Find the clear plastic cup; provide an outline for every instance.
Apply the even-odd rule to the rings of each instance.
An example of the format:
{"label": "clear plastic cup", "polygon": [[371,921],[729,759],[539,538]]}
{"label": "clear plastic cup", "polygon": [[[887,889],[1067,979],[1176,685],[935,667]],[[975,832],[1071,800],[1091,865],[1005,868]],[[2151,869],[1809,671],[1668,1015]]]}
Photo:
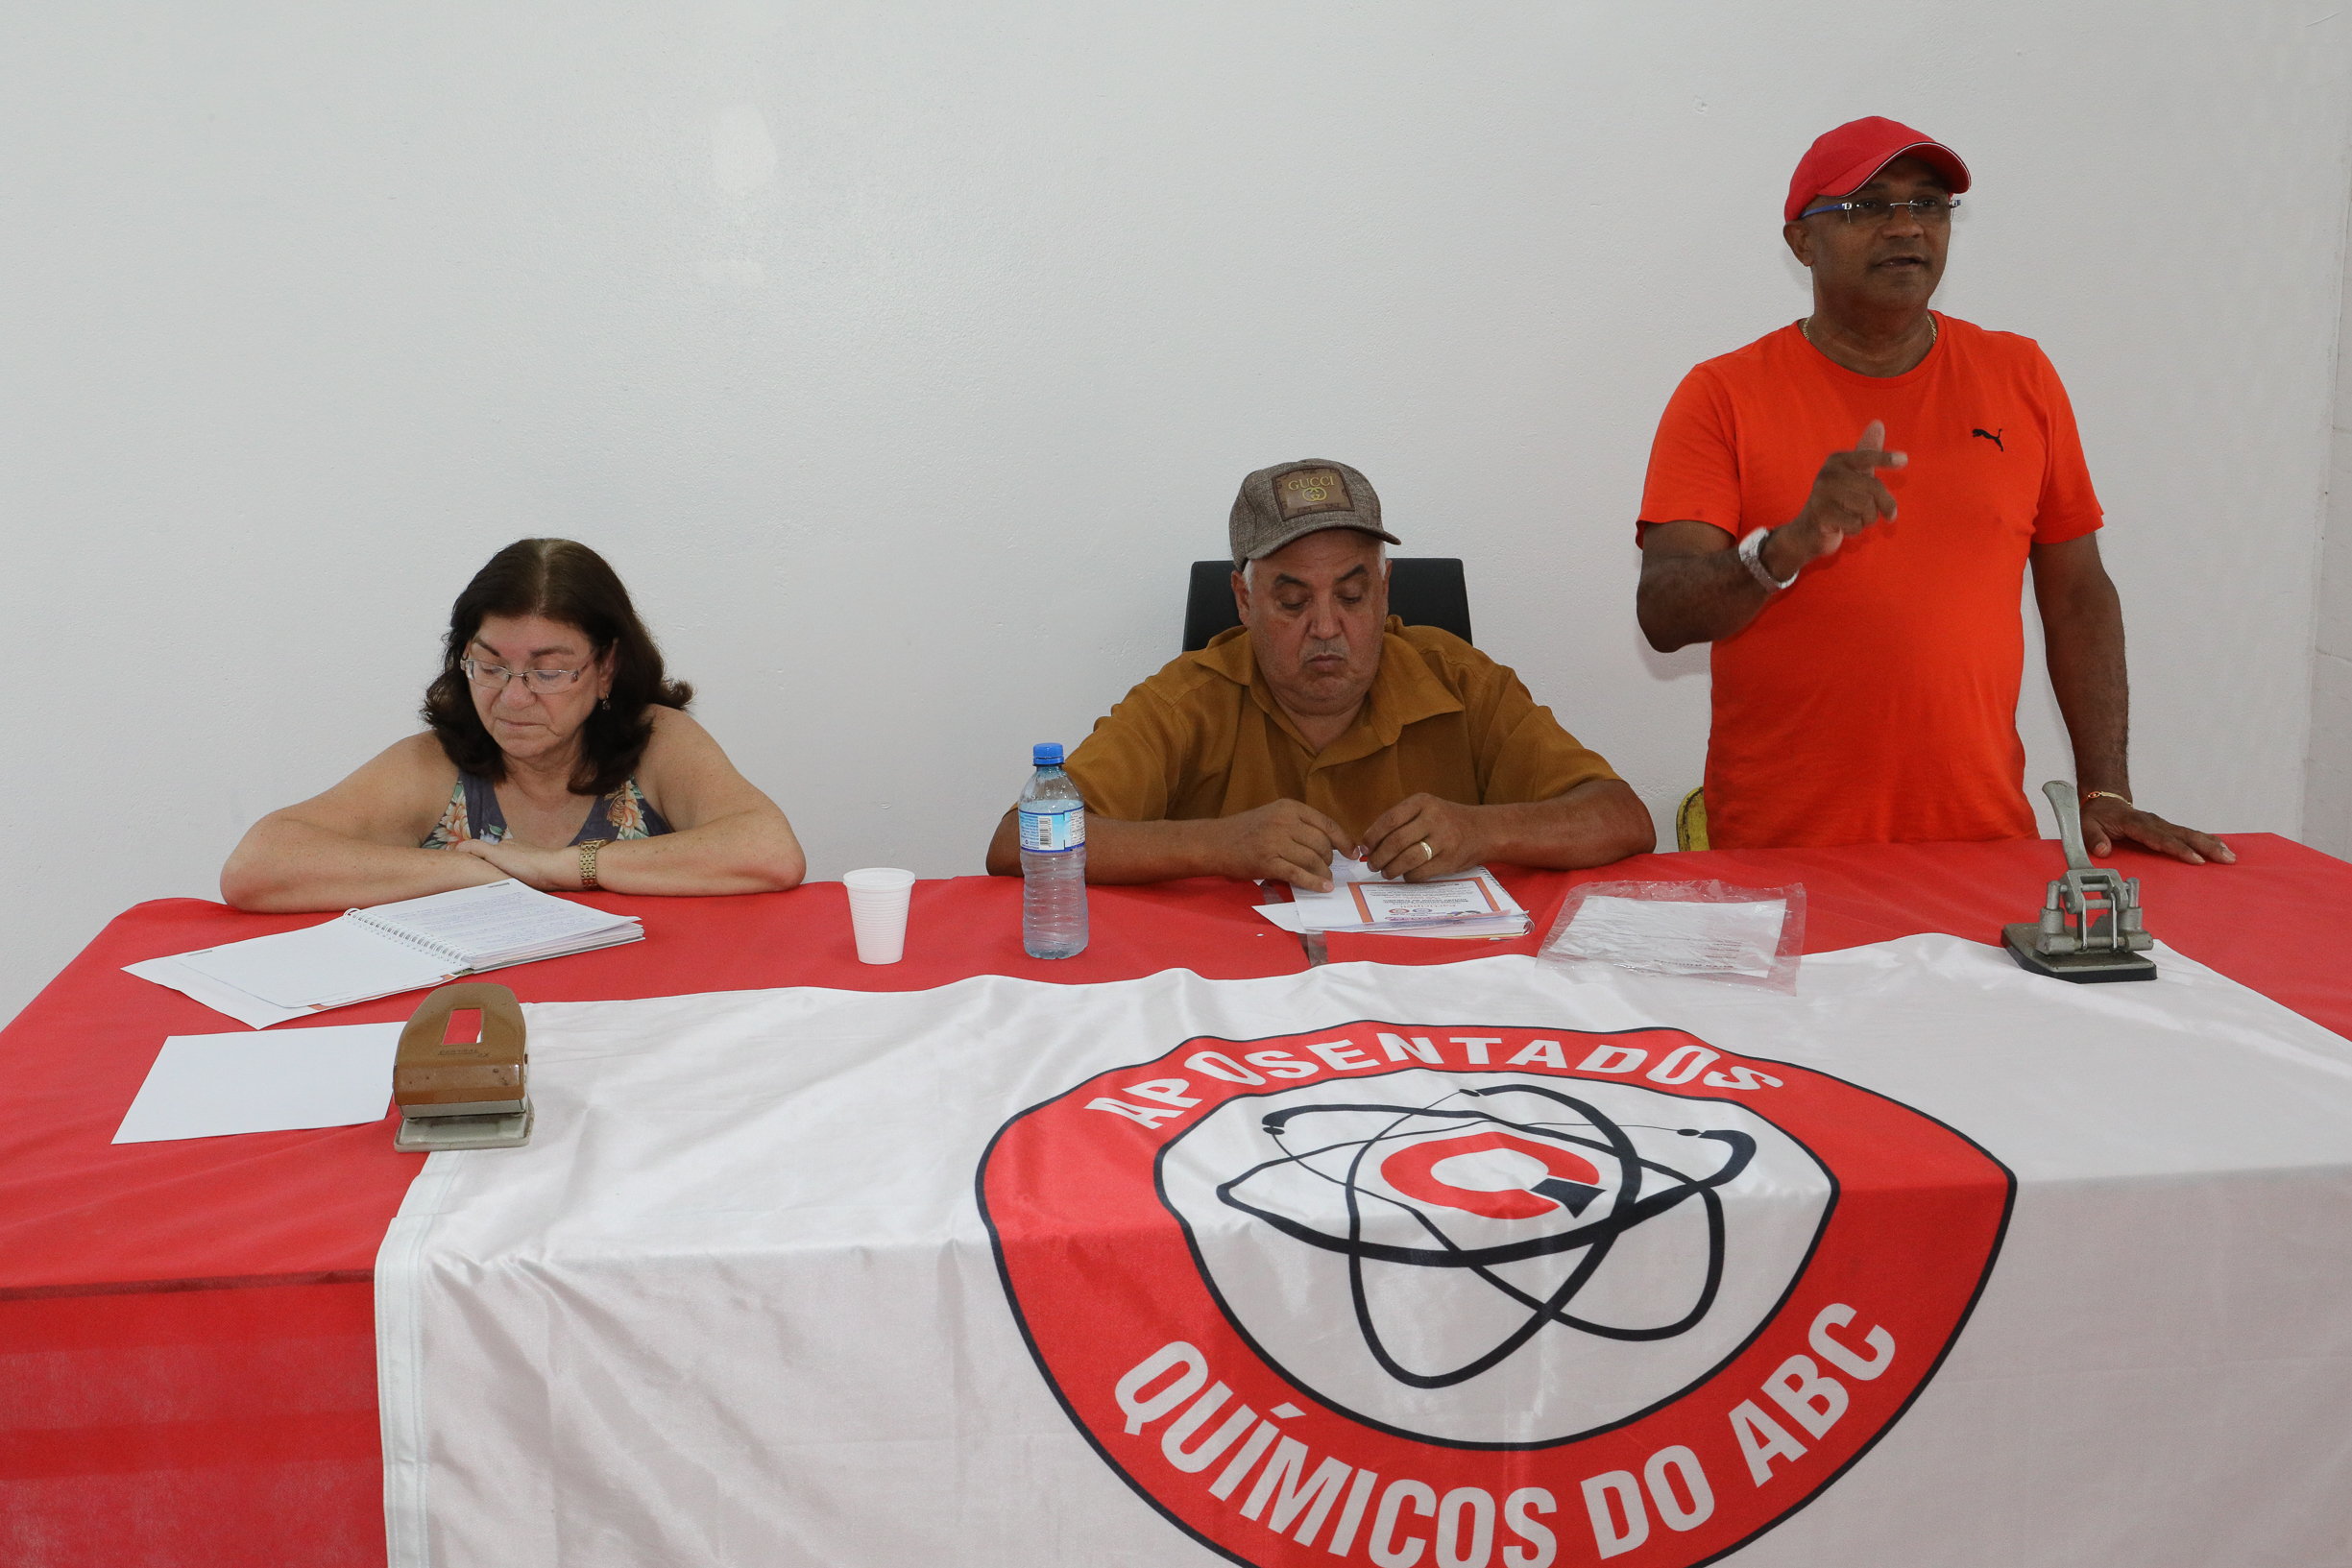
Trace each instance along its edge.
{"label": "clear plastic cup", "polygon": [[911,887],[916,878],[912,872],[894,868],[867,868],[847,872],[842,880],[847,891],[859,960],[868,964],[891,964],[902,958]]}

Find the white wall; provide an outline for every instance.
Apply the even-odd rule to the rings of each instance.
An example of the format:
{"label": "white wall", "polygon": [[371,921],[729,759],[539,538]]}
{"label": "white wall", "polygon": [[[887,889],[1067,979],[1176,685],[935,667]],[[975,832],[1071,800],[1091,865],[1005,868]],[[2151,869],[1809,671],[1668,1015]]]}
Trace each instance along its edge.
{"label": "white wall", "polygon": [[[1069,739],[1176,647],[1183,562],[1218,554],[1239,474],[1298,455],[1342,457],[1370,472],[1409,552],[1466,556],[1481,639],[1664,809],[1699,774],[1706,719],[1704,655],[1651,656],[1634,628],[1632,520],[1654,419],[1684,369],[1795,318],[1807,297],[1776,234],[1787,174],[1811,135],[1854,114],[1895,113],[1959,147],[1980,181],[1956,230],[1944,308],[2040,338],[2069,380],[2113,525],[2106,547],[2131,619],[2139,789],[2158,808],[2212,829],[2297,829],[2342,234],[2350,14],[2309,4],[1644,7],[1588,4],[864,7],[756,3],[143,6],[87,1],[0,12],[0,146],[8,149],[0,317],[0,715],[13,819],[0,845],[0,1018],[133,900],[211,893],[220,859],[261,811],[317,790],[407,730],[450,597],[492,549],[529,532],[583,538],[617,562],[718,736],[799,825],[819,878],[863,862],[968,873],[1038,737]],[[2026,689],[2031,781],[2070,771],[2046,689]]]}
{"label": "white wall", "polygon": [[[2302,834],[2305,843],[2341,857],[2352,858],[2352,354],[2347,354],[2340,320],[2328,489],[2324,501],[2313,657],[2311,712]],[[2342,289],[2352,300],[2352,256],[2348,256]]]}

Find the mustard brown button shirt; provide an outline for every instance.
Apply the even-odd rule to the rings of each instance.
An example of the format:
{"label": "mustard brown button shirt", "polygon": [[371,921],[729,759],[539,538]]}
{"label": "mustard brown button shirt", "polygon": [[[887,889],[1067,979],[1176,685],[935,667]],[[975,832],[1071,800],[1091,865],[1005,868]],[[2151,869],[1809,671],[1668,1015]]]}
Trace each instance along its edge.
{"label": "mustard brown button shirt", "polygon": [[1603,759],[1577,741],[1507,668],[1441,628],[1405,625],[1394,615],[1385,622],[1380,668],[1352,727],[1318,755],[1309,747],[1258,671],[1246,629],[1228,629],[1203,648],[1181,656],[1128,692],[1065,763],[1092,813],[1120,821],[1190,820],[1232,816],[1285,798],[1301,801],[1358,835],[1394,804],[1420,791],[1465,805],[1522,804],[1549,799],[1590,780],[1617,778]]}

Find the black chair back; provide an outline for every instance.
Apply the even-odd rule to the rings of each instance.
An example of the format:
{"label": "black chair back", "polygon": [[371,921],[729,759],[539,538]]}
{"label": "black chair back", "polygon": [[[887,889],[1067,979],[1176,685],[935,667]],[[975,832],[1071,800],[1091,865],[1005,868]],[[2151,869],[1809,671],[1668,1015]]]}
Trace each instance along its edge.
{"label": "black chair back", "polygon": [[[1463,565],[1459,558],[1390,558],[1390,611],[1409,625],[1433,625],[1473,642]],[[1230,585],[1231,566],[1229,559],[1193,562],[1190,572],[1181,651],[1190,652],[1202,647],[1221,632],[1241,624]]]}

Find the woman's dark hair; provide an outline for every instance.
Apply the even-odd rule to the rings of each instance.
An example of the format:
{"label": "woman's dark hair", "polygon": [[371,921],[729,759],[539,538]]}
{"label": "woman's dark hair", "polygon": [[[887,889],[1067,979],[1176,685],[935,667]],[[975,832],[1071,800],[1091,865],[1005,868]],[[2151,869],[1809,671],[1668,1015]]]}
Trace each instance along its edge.
{"label": "woman's dark hair", "polygon": [[609,705],[593,708],[581,731],[582,756],[570,786],[576,794],[608,794],[632,775],[653,732],[650,706],[685,710],[693,693],[690,685],[666,679],[663,659],[618,576],[602,558],[584,544],[561,539],[525,539],[499,550],[474,576],[452,605],[442,672],[427,688],[421,714],[458,769],[498,781],[505,773],[505,757],[477,714],[461,663],[485,617],[536,615],[577,628],[589,639],[594,658],[616,652]]}

